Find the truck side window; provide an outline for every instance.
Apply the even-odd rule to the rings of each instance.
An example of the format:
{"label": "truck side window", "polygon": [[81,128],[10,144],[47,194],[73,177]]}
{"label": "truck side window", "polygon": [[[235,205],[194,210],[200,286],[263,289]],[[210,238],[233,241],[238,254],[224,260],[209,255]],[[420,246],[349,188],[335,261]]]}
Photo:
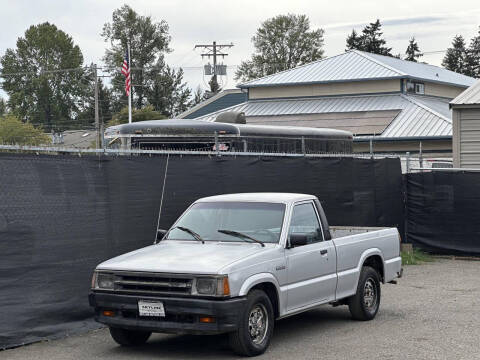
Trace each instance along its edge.
{"label": "truck side window", "polygon": [[295,206],[293,210],[292,217],[289,230],[289,237],[296,236],[306,236],[306,244],[309,244],[317,242],[323,241],[322,233],[318,218],[312,203],[307,203],[301,204]]}

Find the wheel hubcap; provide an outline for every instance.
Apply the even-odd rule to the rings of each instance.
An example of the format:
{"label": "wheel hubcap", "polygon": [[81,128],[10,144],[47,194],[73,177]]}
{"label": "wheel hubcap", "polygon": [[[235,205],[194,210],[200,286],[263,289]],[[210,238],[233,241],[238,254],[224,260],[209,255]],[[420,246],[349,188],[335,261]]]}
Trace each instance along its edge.
{"label": "wheel hubcap", "polygon": [[249,330],[250,336],[254,344],[258,344],[262,343],[266,336],[268,327],[268,317],[266,309],[263,304],[256,304],[250,312],[249,317]]}
{"label": "wheel hubcap", "polygon": [[370,310],[373,310],[375,307],[377,302],[376,291],[376,286],[374,281],[371,277],[365,282],[364,289],[364,303],[366,307]]}

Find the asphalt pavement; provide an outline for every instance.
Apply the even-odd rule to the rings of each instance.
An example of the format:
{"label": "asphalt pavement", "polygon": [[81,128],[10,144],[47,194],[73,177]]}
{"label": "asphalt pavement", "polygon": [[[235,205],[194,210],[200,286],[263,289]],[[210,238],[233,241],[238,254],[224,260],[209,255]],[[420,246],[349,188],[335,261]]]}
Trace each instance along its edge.
{"label": "asphalt pavement", "polygon": [[[351,320],[347,307],[323,306],[317,309],[279,321],[275,325],[274,336],[268,352],[257,358],[278,360],[287,359],[416,359],[480,359],[480,261],[448,260],[440,259],[432,263],[405,267],[404,278],[400,279],[398,285],[383,285],[380,311],[374,321],[360,322]],[[31,360],[124,359],[134,360],[147,359],[226,359],[237,358],[229,349],[226,336],[185,336],[154,334],[145,346],[137,348],[123,348],[115,344],[105,328],[82,335],[30,345],[0,352],[0,360]]]}

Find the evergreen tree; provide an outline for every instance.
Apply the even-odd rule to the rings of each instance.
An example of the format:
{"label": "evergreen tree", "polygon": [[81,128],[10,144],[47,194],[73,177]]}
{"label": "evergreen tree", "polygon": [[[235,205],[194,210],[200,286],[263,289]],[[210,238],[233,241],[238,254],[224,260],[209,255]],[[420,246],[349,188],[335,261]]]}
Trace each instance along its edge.
{"label": "evergreen tree", "polygon": [[[153,106],[153,109],[165,116],[171,118],[187,110],[190,106],[191,91],[187,84],[183,82],[183,70],[180,68],[177,72],[164,63],[159,62],[153,71],[148,74],[148,79],[146,88],[146,92],[148,103]],[[162,70],[159,71],[155,70],[158,68]]]}
{"label": "evergreen tree", "polygon": [[272,74],[285,70],[323,58],[324,51],[323,46],[324,41],[322,29],[311,30],[309,18],[305,15],[299,15],[290,14],[286,15],[280,15],[269,19],[262,23],[256,32],[252,39],[255,48],[255,52],[250,60],[242,61],[235,74],[235,79],[240,79],[246,81],[256,78]]}
{"label": "evergreen tree", "polygon": [[386,46],[386,40],[382,38],[383,33],[381,31],[381,24],[379,19],[377,19],[376,22],[368,24],[362,31],[362,40],[364,48],[366,52],[383,55],[392,56],[391,51],[393,49]]}
{"label": "evergreen tree", "polygon": [[358,35],[355,30],[352,30],[352,34],[347,37],[346,42],[347,50],[355,49],[358,50],[372,53],[377,54],[389,56],[393,56],[391,52],[392,48],[386,47],[386,40],[382,37],[384,33],[380,31],[382,26],[378,18],[374,23],[370,23],[369,25],[365,26],[363,30],[361,35]]}
{"label": "evergreen tree", "polygon": [[6,101],[2,98],[0,98],[0,116],[2,116],[6,114],[7,112],[7,106]]}
{"label": "evergreen tree", "polygon": [[[78,115],[78,127],[81,128],[95,127],[95,83],[93,70],[90,70],[88,78],[89,82],[88,92],[84,100],[84,110]],[[112,101],[111,90],[104,85],[102,80],[98,78],[98,91],[99,113],[99,118],[100,124],[105,124],[112,119]]]}
{"label": "evergreen tree", "polygon": [[452,42],[452,47],[448,48],[444,58],[443,57],[442,66],[449,70],[460,73],[464,74],[466,70],[466,47],[464,39],[461,35],[456,35]]}
{"label": "evergreen tree", "polygon": [[200,86],[197,86],[196,90],[195,90],[193,99],[191,104],[191,108],[192,107],[200,103],[205,100],[205,92],[203,92]]}
{"label": "evergreen tree", "polygon": [[355,49],[360,50],[362,47],[362,38],[353,28],[351,35],[348,36],[346,42],[346,51]]}
{"label": "evergreen tree", "polygon": [[480,26],[478,34],[471,39],[470,44],[466,52],[465,57],[465,75],[471,76],[473,77],[480,78]]}
{"label": "evergreen tree", "polygon": [[409,44],[406,50],[405,55],[405,60],[416,62],[419,60],[416,60],[424,55],[420,52],[420,50],[418,44],[415,39],[415,37],[413,37],[409,40]]}
{"label": "evergreen tree", "polygon": [[220,89],[220,85],[218,83],[216,75],[215,75],[213,76],[212,76],[209,82],[210,90],[210,91],[212,94],[216,94]]}

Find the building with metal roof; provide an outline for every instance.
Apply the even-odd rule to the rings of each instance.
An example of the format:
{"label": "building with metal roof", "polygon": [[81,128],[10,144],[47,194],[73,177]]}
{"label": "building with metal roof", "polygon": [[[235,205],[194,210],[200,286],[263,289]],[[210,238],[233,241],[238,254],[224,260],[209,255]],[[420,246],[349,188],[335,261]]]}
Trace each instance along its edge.
{"label": "building with metal roof", "polygon": [[469,168],[480,168],[480,79],[476,83],[455,98],[450,103],[453,113],[452,117],[453,123],[453,157],[454,167]]}
{"label": "building with metal roof", "polygon": [[245,102],[196,118],[212,122],[220,113],[227,111],[243,111],[248,123],[258,124],[318,127],[327,127],[351,131],[355,136],[355,151],[370,151],[373,145],[375,152],[415,152],[422,151],[443,156],[451,154],[452,144],[452,117],[448,103],[476,81],[472,78],[435,66],[353,50],[339,55],[324,59],[238,85],[249,97]]}
{"label": "building with metal roof", "polygon": [[192,119],[223,109],[242,103],[247,101],[247,93],[239,89],[225,89],[204,101],[200,103],[188,110],[177,116],[177,118],[182,119]]}

